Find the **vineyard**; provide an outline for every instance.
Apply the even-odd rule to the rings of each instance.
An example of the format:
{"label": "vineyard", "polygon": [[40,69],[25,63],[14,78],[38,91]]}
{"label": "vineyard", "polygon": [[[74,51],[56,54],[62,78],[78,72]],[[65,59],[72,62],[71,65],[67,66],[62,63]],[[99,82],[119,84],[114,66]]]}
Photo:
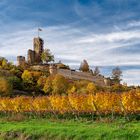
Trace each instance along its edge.
{"label": "vineyard", "polygon": [[13,112],[17,113],[22,112],[46,113],[65,114],[67,113],[72,114],[81,114],[85,113],[90,114],[104,114],[104,115],[112,113],[119,114],[135,114],[140,113],[140,93],[130,92],[128,93],[124,93],[120,94],[114,93],[96,93],[96,95],[92,94],[79,94],[57,95],[43,96],[37,97],[21,96],[12,98],[8,97],[1,97],[0,100],[0,112]]}

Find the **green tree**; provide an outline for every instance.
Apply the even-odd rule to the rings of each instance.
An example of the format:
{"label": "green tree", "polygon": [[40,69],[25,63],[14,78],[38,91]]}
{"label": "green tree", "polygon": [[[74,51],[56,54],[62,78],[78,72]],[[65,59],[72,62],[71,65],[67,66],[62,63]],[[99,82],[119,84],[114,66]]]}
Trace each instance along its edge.
{"label": "green tree", "polygon": [[49,62],[54,61],[54,57],[51,53],[49,49],[45,49],[41,55],[41,58],[42,62],[48,63]]}
{"label": "green tree", "polygon": [[23,82],[31,84],[33,83],[33,77],[31,72],[27,70],[24,70],[23,74],[22,75]]}
{"label": "green tree", "polygon": [[20,89],[18,90],[22,89],[22,84],[20,83],[22,83],[20,78],[19,78],[15,76],[10,76],[12,77],[8,77],[8,80],[13,87],[13,89]]}

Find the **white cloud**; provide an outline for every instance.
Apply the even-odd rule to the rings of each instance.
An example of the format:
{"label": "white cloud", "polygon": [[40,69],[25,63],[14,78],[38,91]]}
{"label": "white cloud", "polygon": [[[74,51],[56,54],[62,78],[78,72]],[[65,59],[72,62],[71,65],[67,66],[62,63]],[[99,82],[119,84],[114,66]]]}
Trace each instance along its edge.
{"label": "white cloud", "polygon": [[140,25],[140,21],[134,21],[130,22],[127,26],[128,27],[139,27]]}
{"label": "white cloud", "polygon": [[[44,27],[42,32],[40,33],[45,42],[45,47],[49,48],[55,56],[56,57],[56,61],[61,60],[63,61],[61,62],[66,62],[70,65],[78,65],[78,67],[80,63],[83,59],[87,59],[90,65],[95,66],[110,66],[115,65],[113,66],[130,65],[138,65],[140,64],[140,60],[139,53],[138,53],[134,55],[132,53],[128,54],[128,53],[121,54],[117,53],[111,53],[110,50],[113,50],[117,48],[123,48],[128,46],[132,46],[132,48],[134,44],[140,44],[140,31],[138,30],[117,31],[105,33],[100,34],[88,32],[83,32],[83,29],[79,28],[75,28],[70,26],[54,26],[50,27]],[[25,56],[27,55],[27,51],[29,48],[32,49],[33,45],[32,41],[35,36],[37,36],[37,29],[33,28],[29,28],[25,29],[23,27],[23,30],[17,31],[10,33],[4,33],[0,35],[0,56],[2,56],[6,57],[10,60],[15,61],[15,56],[19,55],[23,55]],[[129,84],[133,83],[133,79],[134,79],[138,80],[132,76],[139,73],[137,71],[133,71],[133,73],[127,72],[129,71],[124,71],[124,80],[128,81],[130,83]],[[132,75],[131,77],[129,76]]]}
{"label": "white cloud", "polygon": [[140,76],[140,70],[138,69],[134,69],[132,70],[125,70],[123,73],[123,78],[124,80],[123,81],[127,83],[129,84],[127,85],[140,85],[140,79],[139,74]]}
{"label": "white cloud", "polygon": [[123,40],[123,41],[127,41],[131,39],[139,39],[140,37],[140,31],[138,30],[134,30],[132,31],[123,31],[115,32],[100,34],[92,34],[89,36],[82,38],[84,39],[79,40],[79,43],[99,43],[106,42],[111,43],[115,42],[116,43]]}

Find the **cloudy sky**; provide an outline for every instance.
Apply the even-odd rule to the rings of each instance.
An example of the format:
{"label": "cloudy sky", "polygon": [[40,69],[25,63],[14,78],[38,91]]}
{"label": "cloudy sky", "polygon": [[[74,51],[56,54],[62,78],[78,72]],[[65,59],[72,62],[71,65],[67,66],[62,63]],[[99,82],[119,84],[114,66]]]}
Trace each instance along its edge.
{"label": "cloudy sky", "polygon": [[39,35],[45,40],[45,47],[50,49],[55,56],[56,61],[60,60],[65,63],[70,65],[73,68],[77,68],[82,60],[86,59],[91,67],[100,66],[101,72],[107,76],[111,74],[112,67],[119,66],[123,71],[123,78],[126,83],[133,85],[140,85],[140,0],[0,0],[0,56],[6,57],[10,61],[16,62],[16,55],[23,55],[27,56],[27,49],[33,48],[32,42],[33,38],[37,36],[37,29],[39,25],[43,30]]}

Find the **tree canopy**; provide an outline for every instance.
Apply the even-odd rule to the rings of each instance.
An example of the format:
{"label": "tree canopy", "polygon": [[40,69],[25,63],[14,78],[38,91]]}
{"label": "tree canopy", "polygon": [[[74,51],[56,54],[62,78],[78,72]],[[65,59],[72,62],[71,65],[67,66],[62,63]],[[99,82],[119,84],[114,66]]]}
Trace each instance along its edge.
{"label": "tree canopy", "polygon": [[49,49],[45,49],[41,55],[41,58],[42,62],[47,63],[53,61],[54,61],[54,57],[51,53]]}
{"label": "tree canopy", "polygon": [[85,60],[84,59],[80,66],[79,70],[85,72],[89,72],[89,66],[87,61]]}
{"label": "tree canopy", "polygon": [[122,72],[119,67],[115,67],[112,71],[112,79],[115,85],[116,83],[119,84],[121,80]]}

